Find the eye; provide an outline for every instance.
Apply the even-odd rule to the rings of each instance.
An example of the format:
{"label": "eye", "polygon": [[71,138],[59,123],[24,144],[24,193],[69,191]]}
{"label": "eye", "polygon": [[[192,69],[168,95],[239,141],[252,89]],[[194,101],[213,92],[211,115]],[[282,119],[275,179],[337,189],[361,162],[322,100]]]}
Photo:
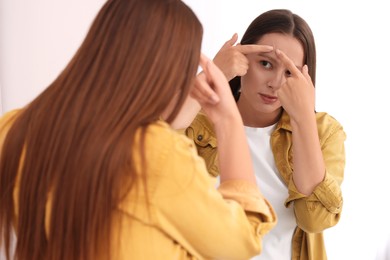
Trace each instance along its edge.
{"label": "eye", "polygon": [[265,60],[261,60],[263,61],[260,61],[260,63],[264,68],[268,69],[272,69],[272,64],[269,62]]}

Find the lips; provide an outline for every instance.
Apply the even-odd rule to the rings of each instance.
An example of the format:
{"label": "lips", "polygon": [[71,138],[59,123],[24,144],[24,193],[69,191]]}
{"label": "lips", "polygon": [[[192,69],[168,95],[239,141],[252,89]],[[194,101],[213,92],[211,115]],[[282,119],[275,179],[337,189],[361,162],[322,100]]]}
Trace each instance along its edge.
{"label": "lips", "polygon": [[264,102],[264,103],[269,104],[276,102],[278,98],[275,96],[268,95],[259,93],[259,94],[261,98]]}

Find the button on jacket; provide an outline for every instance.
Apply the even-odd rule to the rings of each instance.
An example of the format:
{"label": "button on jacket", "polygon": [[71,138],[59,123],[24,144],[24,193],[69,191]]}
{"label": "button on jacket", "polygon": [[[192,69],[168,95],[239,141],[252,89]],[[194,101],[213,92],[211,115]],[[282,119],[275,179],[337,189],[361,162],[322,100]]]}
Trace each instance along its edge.
{"label": "button on jacket", "polygon": [[[326,254],[323,236],[323,231],[337,224],[340,218],[343,202],[342,194],[340,186],[343,180],[345,163],[345,151],[344,144],[346,135],[340,123],[327,113],[316,113],[317,126],[323,157],[325,162],[326,170],[325,178],[315,189],[311,195],[307,196],[298,191],[292,179],[293,168],[292,137],[292,131],[288,114],[284,111],[281,118],[271,136],[271,146],[277,168],[288,189],[288,196],[285,201],[285,207],[293,206],[296,219],[297,227],[294,233],[292,243],[292,260],[320,260],[327,259]],[[203,113],[199,113],[190,126],[185,131],[186,135],[194,140],[200,156],[204,158],[210,175],[217,177],[219,173],[217,159],[217,141],[212,124]]]}
{"label": "button on jacket", "polygon": [[[147,171],[139,171],[138,174],[147,174],[146,184],[139,178],[136,182],[137,189],[131,189],[113,212],[113,233],[111,238],[112,252],[112,259],[161,259],[165,260],[182,259],[235,259],[240,260],[247,259],[261,252],[261,239],[276,223],[275,213],[267,200],[263,198],[256,185],[245,181],[235,180],[223,182],[217,191],[214,184],[214,179],[209,176],[203,159],[197,155],[196,149],[192,141],[185,136],[171,129],[167,123],[160,121],[149,126],[146,131],[144,148]],[[13,111],[6,114],[0,122],[0,147],[2,146],[5,136],[18,112]],[[138,163],[141,159],[139,136],[137,134],[134,150],[134,158]],[[17,210],[19,192],[18,180],[13,191],[15,207]],[[46,203],[46,223],[50,214],[50,203]],[[48,240],[50,240],[50,231],[46,225]],[[15,224],[19,213],[15,212]]]}

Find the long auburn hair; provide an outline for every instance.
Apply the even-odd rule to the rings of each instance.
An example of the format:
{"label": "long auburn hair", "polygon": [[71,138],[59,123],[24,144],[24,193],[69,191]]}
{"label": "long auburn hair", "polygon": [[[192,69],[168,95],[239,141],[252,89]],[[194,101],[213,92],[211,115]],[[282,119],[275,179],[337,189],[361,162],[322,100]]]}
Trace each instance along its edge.
{"label": "long auburn hair", "polygon": [[[9,259],[12,230],[15,229],[17,239],[15,259],[49,260],[66,259],[98,259],[104,256],[109,258],[112,213],[123,195],[123,179],[130,183],[126,189],[134,188],[131,184],[136,176],[132,153],[135,133],[141,131],[142,137],[148,125],[158,120],[168,106],[173,108],[165,121],[170,122],[176,117],[193,83],[198,67],[203,30],[201,23],[191,9],[179,0],[108,0],[99,11],[84,41],[71,61],[54,82],[29,104],[25,107],[15,120],[6,137],[1,152],[0,171],[0,245],[4,244]],[[13,192],[17,184],[19,188],[17,208],[13,200]],[[51,209],[50,218],[45,220],[46,206],[49,202]],[[15,211],[19,217],[15,222]],[[45,231],[45,221],[48,227]]]}
{"label": "long auburn hair", "polygon": [[[254,19],[248,27],[242,38],[241,43],[242,45],[249,44],[256,44],[265,34],[274,33],[280,33],[292,36],[298,40],[303,46],[305,56],[304,59],[304,64],[308,64],[309,72],[314,86],[315,85],[316,75],[316,49],[314,37],[312,31],[306,21],[299,16],[286,9],[273,9],[263,13]],[[238,76],[232,79],[229,83],[236,100],[237,101],[239,97],[241,84],[241,77]]]}

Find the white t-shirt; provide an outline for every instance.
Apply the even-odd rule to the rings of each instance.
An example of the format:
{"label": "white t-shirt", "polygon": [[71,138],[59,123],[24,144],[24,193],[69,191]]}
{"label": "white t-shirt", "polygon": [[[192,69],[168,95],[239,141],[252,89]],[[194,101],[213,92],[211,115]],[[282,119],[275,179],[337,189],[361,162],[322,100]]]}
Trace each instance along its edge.
{"label": "white t-shirt", "polygon": [[251,259],[253,260],[291,260],[292,240],[293,233],[296,227],[296,223],[294,213],[292,207],[287,208],[283,205],[288,195],[288,190],[285,184],[281,178],[279,172],[276,167],[270,143],[270,137],[277,124],[263,128],[259,128],[245,127],[246,134],[255,170],[257,184],[265,198],[271,203],[278,217],[278,221],[275,227],[268,233],[264,236],[263,241],[262,253],[258,256]]}

